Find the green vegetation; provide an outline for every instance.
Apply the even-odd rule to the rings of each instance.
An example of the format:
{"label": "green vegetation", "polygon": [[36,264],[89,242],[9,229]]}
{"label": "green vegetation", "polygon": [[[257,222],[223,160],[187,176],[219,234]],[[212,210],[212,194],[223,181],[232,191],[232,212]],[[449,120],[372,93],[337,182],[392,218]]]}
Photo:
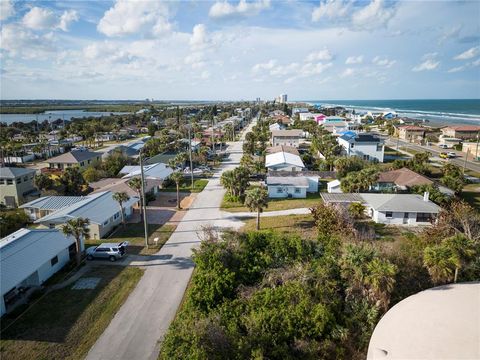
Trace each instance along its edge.
{"label": "green vegetation", "polygon": [[[260,228],[261,231],[266,231],[273,230],[285,234],[297,235],[304,239],[309,239],[314,240],[316,237],[315,223],[311,214],[305,215],[291,215],[268,217],[262,217]],[[247,219],[242,229],[244,231],[251,231],[256,230],[256,219]]]}
{"label": "green vegetation", "polygon": [[[227,232],[220,238],[213,232],[207,232],[199,250],[194,251],[195,270],[183,304],[163,341],[160,359],[339,359],[363,359],[374,327],[383,314],[393,305],[408,296],[437,284],[478,279],[480,272],[480,214],[466,204],[455,202],[440,214],[437,224],[416,234],[396,230],[397,238],[389,238],[389,228],[354,218],[345,207],[321,204],[312,209],[312,214],[307,216],[288,216],[262,219],[262,228],[270,227],[276,230],[247,231],[255,226],[255,219],[248,221],[246,232]],[[311,235],[282,231],[291,224],[295,225],[295,229],[314,229]],[[378,238],[377,231],[386,236]]]}
{"label": "green vegetation", "polygon": [[[163,245],[167,242],[171,235],[176,229],[176,225],[166,224],[162,225],[154,224],[148,224],[148,234],[149,248],[145,248],[144,227],[143,222],[139,222],[141,223],[129,224],[124,228],[120,226],[108,239],[96,240],[91,239],[86,241],[86,245],[97,245],[103,242],[119,242],[128,241],[129,245],[127,249],[128,253],[143,255],[148,255],[153,254],[159,251]],[[159,238],[157,245],[154,245],[154,239]]]}
{"label": "green vegetation", "polygon": [[89,350],[103,332],[135,286],[143,274],[143,270],[134,267],[128,268],[117,266],[94,266],[82,277],[97,277],[102,279],[95,289],[89,290],[72,290],[70,286],[62,289],[53,291],[41,298],[14,322],[8,317],[2,320],[1,358],[5,360],[14,359],[83,359]]}
{"label": "green vegetation", "polygon": [[[190,192],[196,193],[201,192],[205,187],[208,184],[209,180],[207,179],[194,179],[194,187],[192,190],[191,185],[191,181],[190,177],[184,177],[182,181],[179,184],[179,191],[181,192],[192,193]],[[176,186],[174,182],[171,183],[173,184],[167,183],[164,185],[167,187],[163,187],[160,191],[167,192],[175,192],[177,191]]]}
{"label": "green vegetation", "polygon": [[0,208],[0,239],[10,234],[31,223],[30,218],[26,214],[23,209],[4,209]]}
{"label": "green vegetation", "polygon": [[478,184],[468,184],[464,186],[462,191],[459,195],[460,197],[466,201],[471,205],[477,209],[477,211],[480,211],[480,185]]}
{"label": "green vegetation", "polygon": [[[308,208],[316,205],[322,201],[319,193],[307,193],[307,198],[303,199],[268,199],[268,208],[264,209],[265,212],[274,211],[285,210],[299,208]],[[221,209],[231,212],[247,212],[250,210],[243,203],[239,201],[235,198],[227,194],[226,194],[223,199],[221,206]]]}

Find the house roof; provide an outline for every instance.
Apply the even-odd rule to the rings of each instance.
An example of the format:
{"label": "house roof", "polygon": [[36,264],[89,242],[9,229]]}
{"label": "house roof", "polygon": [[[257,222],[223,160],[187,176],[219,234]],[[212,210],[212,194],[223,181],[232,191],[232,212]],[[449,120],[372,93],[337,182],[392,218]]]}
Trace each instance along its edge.
{"label": "house roof", "polygon": [[279,152],[285,152],[299,156],[300,155],[298,149],[294,147],[281,145],[279,146],[268,147],[266,150],[267,154],[271,154]]}
{"label": "house roof", "polygon": [[382,141],[377,135],[368,133],[362,133],[356,134],[345,134],[339,137],[343,140],[349,142],[362,143],[360,142],[367,143],[379,143]]}
{"label": "house roof", "polygon": [[479,300],[480,296],[480,282],[475,282],[444,285],[426,290],[410,296],[396,304],[381,318],[372,334],[368,348],[367,359],[390,359],[394,360],[407,359],[480,359],[480,328],[479,324],[480,314]]}
{"label": "house roof", "polygon": [[303,133],[304,132],[300,129],[293,129],[289,130],[276,130],[272,131],[272,137],[301,137]]}
{"label": "house roof", "polygon": [[0,167],[0,177],[6,179],[13,179],[17,177],[22,176],[29,174],[35,173],[36,171],[35,169],[31,169],[15,167]]}
{"label": "house roof", "polygon": [[458,125],[454,126],[448,126],[442,129],[452,129],[456,131],[476,132],[480,131],[480,126],[476,125]]}
{"label": "house roof", "polygon": [[158,154],[146,160],[145,163],[149,165],[157,163],[168,163],[169,160],[175,158],[177,154],[178,153],[160,153],[162,154]]}
{"label": "house roof", "polygon": [[[145,178],[153,178],[163,180],[169,176],[173,171],[172,169],[163,163],[154,163],[156,164],[144,165],[144,174]],[[120,170],[119,174],[125,174],[122,178],[129,178],[139,176],[141,172],[140,166],[126,166]]]}
{"label": "house roof", "polygon": [[[74,218],[88,218],[92,223],[101,224],[119,211],[119,204],[112,197],[114,192],[108,191],[104,191],[85,196],[81,201],[61,209],[57,210],[50,214],[42,218],[35,221],[35,223],[60,224]],[[123,205],[127,207],[131,206],[139,201],[139,197],[132,197]]]}
{"label": "house roof", "polygon": [[412,125],[405,125],[403,126],[398,126],[399,129],[402,129],[412,131],[427,131],[427,129],[426,128]]}
{"label": "house roof", "polygon": [[[99,181],[90,183],[89,186],[93,188],[95,193],[106,191],[117,192],[126,192],[130,197],[138,195],[137,191],[131,188],[128,184],[129,178],[107,178]],[[151,178],[145,178],[145,191],[147,192],[151,191],[154,187],[162,184],[164,180],[160,180]]]}
{"label": "house roof", "polygon": [[406,212],[421,213],[438,213],[441,208],[431,201],[424,201],[423,196],[415,194],[387,194],[363,193],[361,195],[367,205],[378,211]]}
{"label": "house roof", "polygon": [[271,176],[267,176],[266,180],[266,184],[268,185],[275,186],[288,186],[303,187],[308,188],[308,179],[305,177],[283,177]]}
{"label": "house roof", "polygon": [[78,202],[86,198],[82,196],[45,196],[31,201],[20,206],[20,208],[33,208],[41,210],[57,210],[69,206]]}
{"label": "house roof", "polygon": [[409,187],[417,185],[428,185],[434,183],[431,180],[405,167],[403,168],[380,173],[379,177],[377,181],[380,183],[394,183],[398,186]]}
{"label": "house roof", "polygon": [[64,163],[77,164],[83,161],[102,156],[102,153],[92,152],[85,150],[73,150],[69,152],[52,158],[45,161],[48,163]]}
{"label": "house roof", "polygon": [[1,292],[2,295],[9,291],[27,278],[39,268],[55,256],[62,250],[66,249],[74,242],[73,238],[66,237],[59,231],[55,229],[27,229],[23,228],[6,237],[0,239],[0,248]]}
{"label": "house roof", "polygon": [[331,179],[336,177],[336,172],[334,171],[311,171],[307,170],[297,171],[287,171],[281,170],[279,171],[269,170],[267,175],[274,176],[292,176],[297,177],[295,176],[308,177],[315,177],[323,179]]}
{"label": "house roof", "polygon": [[276,153],[268,154],[266,155],[265,164],[266,168],[270,167],[283,164],[287,164],[303,168],[305,167],[303,162],[300,157],[300,156],[286,152],[282,151]]}
{"label": "house roof", "polygon": [[361,194],[353,193],[321,193],[322,200],[326,203],[347,203],[356,202],[363,203],[364,199],[359,195]]}
{"label": "house roof", "polygon": [[327,186],[333,187],[340,186],[341,184],[340,180],[336,179],[336,180],[331,181],[327,183]]}

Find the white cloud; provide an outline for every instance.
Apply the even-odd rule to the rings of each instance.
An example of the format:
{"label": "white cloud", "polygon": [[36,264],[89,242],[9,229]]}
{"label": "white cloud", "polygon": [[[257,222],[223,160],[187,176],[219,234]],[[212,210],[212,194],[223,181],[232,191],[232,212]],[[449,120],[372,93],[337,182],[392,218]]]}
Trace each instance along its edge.
{"label": "white cloud", "polygon": [[472,66],[480,66],[480,58],[476,60],[471,63]]}
{"label": "white cloud", "polygon": [[58,28],[66,32],[68,31],[68,28],[70,24],[71,23],[79,20],[77,12],[74,10],[70,10],[66,11],[61,15],[59,25],[58,23]]}
{"label": "white cloud", "polygon": [[319,51],[310,53],[305,60],[305,61],[309,62],[320,61],[328,61],[332,59],[334,57],[333,56],[327,48],[323,48],[325,49]]}
{"label": "white cloud", "polygon": [[204,71],[200,74],[200,78],[203,80],[205,80],[209,79],[211,75],[209,71],[206,70]]}
{"label": "white cloud", "polygon": [[411,70],[415,72],[424,71],[429,71],[437,69],[440,64],[440,62],[433,59],[427,59],[427,60],[416,66]]}
{"label": "white cloud", "polygon": [[10,17],[14,15],[15,11],[13,3],[13,1],[9,0],[1,0],[0,3],[0,20],[5,20]]}
{"label": "white cloud", "polygon": [[340,77],[348,77],[354,75],[355,71],[353,68],[348,68],[344,70],[340,75]]}
{"label": "white cloud", "polygon": [[320,2],[319,7],[316,7],[312,13],[312,21],[317,22],[323,18],[332,19],[339,19],[348,15],[352,6],[351,1],[337,0],[328,0]]}
{"label": "white cloud", "polygon": [[37,35],[27,29],[15,24],[6,24],[2,26],[0,34],[0,48],[6,51],[9,56],[13,57],[18,56],[25,59],[29,59],[44,58],[54,53],[55,49],[54,41],[55,39],[53,33],[50,32],[43,35]]}
{"label": "white cloud", "polygon": [[382,58],[378,56],[377,56],[373,58],[372,63],[376,64],[375,65],[383,67],[388,68],[392,67],[396,62],[396,60],[390,60],[387,58]]}
{"label": "white cloud", "polygon": [[458,55],[453,58],[456,60],[467,60],[472,58],[476,56],[479,52],[479,47],[477,46],[478,47],[473,47]]}
{"label": "white cloud", "polygon": [[386,26],[395,14],[395,7],[386,7],[383,0],[372,0],[369,5],[366,6],[356,12],[352,16],[352,23],[355,28],[365,30],[371,30],[378,27],[382,26]]}
{"label": "white cloud", "polygon": [[49,9],[36,7],[32,7],[29,12],[25,14],[23,18],[23,22],[24,26],[31,29],[38,30],[53,29],[57,24],[58,19],[54,12]]}
{"label": "white cloud", "polygon": [[206,26],[203,24],[198,24],[194,26],[191,37],[190,38],[190,44],[193,48],[200,49],[206,47],[208,44],[208,34],[207,36]]}
{"label": "white cloud", "polygon": [[465,69],[465,66],[458,66],[460,67],[455,67],[448,70],[447,72],[450,73],[454,73],[462,71]]}
{"label": "white cloud", "polygon": [[450,39],[454,39],[459,37],[461,29],[462,29],[462,25],[458,25],[451,27],[444,30],[441,35],[439,39],[439,44],[441,44],[446,41]]}
{"label": "white cloud", "polygon": [[363,55],[358,55],[360,56],[351,56],[346,59],[345,64],[361,64],[363,61]]}
{"label": "white cloud", "polygon": [[255,72],[259,72],[263,70],[270,70],[274,68],[276,66],[277,62],[275,59],[272,59],[265,63],[260,63],[256,64],[252,67],[252,71]]}
{"label": "white cloud", "polygon": [[159,35],[171,30],[171,26],[168,20],[168,9],[166,3],[155,1],[139,1],[117,0],[114,6],[105,12],[97,27],[98,31],[110,37],[121,36],[138,33],[151,33],[154,35]]}
{"label": "white cloud", "polygon": [[213,18],[223,18],[239,16],[249,16],[258,14],[261,11],[270,7],[270,0],[259,0],[251,2],[247,2],[246,0],[240,0],[237,5],[233,5],[226,1],[218,1],[214,4],[212,6],[209,11],[209,16]]}

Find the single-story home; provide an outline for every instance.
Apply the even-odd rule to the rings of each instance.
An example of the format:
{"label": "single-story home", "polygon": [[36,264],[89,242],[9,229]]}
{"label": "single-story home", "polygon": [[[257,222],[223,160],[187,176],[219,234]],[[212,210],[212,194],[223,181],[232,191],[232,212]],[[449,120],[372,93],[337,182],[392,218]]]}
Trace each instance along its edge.
{"label": "single-story home", "polygon": [[39,219],[52,213],[60,209],[67,207],[76,203],[84,199],[84,196],[44,196],[24,204],[18,207],[24,209],[25,213],[34,221]]}
{"label": "single-story home", "polygon": [[[138,195],[137,191],[129,186],[128,183],[132,178],[107,178],[94,182],[90,183],[89,186],[94,189],[93,193],[96,193],[106,191],[110,191],[114,193],[119,192],[124,192],[131,197],[139,196]],[[156,179],[147,177],[145,180],[145,192],[155,195],[157,194],[163,182],[163,180]]]}
{"label": "single-story home", "polygon": [[267,176],[266,181],[266,186],[267,184],[269,198],[306,198],[306,195],[308,187],[308,181],[306,177],[285,177]]}
{"label": "single-story home", "polygon": [[285,151],[281,151],[275,153],[267,154],[265,158],[265,167],[269,170],[277,171],[281,170],[288,171],[302,171],[305,167],[303,162],[299,155],[293,154]]}
{"label": "single-story home", "polygon": [[275,131],[281,130],[285,129],[285,126],[283,124],[275,123],[274,123],[269,125],[269,130],[270,132]]}
{"label": "single-story home", "polygon": [[[74,238],[65,236],[58,229],[27,229],[23,228],[0,240],[0,281],[1,285],[0,316],[11,310],[17,305],[22,303],[32,290],[40,286],[74,257],[76,253],[76,247]],[[83,251],[83,242],[80,247]]]}
{"label": "single-story home", "polygon": [[424,176],[404,167],[405,168],[397,169],[380,173],[376,184],[372,186],[372,190],[406,190],[414,186],[419,185],[430,185],[434,182]]}
{"label": "single-story home", "polygon": [[330,193],[342,193],[340,180],[336,179],[327,183],[327,192]]}
{"label": "single-story home", "polygon": [[[35,223],[40,224],[48,228],[52,228],[59,227],[71,219],[80,218],[86,218],[90,220],[90,236],[94,239],[99,239],[103,238],[111,232],[115,227],[121,223],[121,215],[118,202],[113,199],[113,192],[109,191],[105,191],[88,195],[84,197],[80,201],[55,211],[35,221]],[[139,202],[139,197],[131,197],[129,201],[125,202],[123,206],[126,219],[131,216],[133,212],[133,206]]]}
{"label": "single-story home", "polygon": [[62,170],[66,168],[76,166],[82,169],[87,167],[95,161],[100,161],[103,153],[92,152],[88,150],[78,150],[73,150],[67,153],[51,158],[46,161],[51,169],[60,169]]}
{"label": "single-story home", "polygon": [[[173,171],[170,167],[163,163],[157,163],[153,164],[145,165],[143,167],[144,177],[153,179],[162,180],[168,178]],[[141,171],[140,166],[125,166],[120,170],[119,174],[124,176],[121,178],[127,178],[127,179],[141,175]]]}
{"label": "single-story home", "polygon": [[280,152],[285,152],[299,156],[300,156],[300,154],[297,148],[289,146],[279,145],[280,146],[275,146],[267,147],[266,152],[268,154],[272,154]]}
{"label": "single-story home", "polygon": [[341,194],[337,193],[333,194],[321,193],[322,198],[325,203],[334,203],[346,205],[355,202],[362,203],[366,208],[366,213],[374,222],[384,224],[413,226],[416,225],[430,225],[436,218],[441,209],[439,206],[429,200],[429,194],[425,192],[424,196],[413,194],[387,194],[365,193],[356,194],[348,193]]}

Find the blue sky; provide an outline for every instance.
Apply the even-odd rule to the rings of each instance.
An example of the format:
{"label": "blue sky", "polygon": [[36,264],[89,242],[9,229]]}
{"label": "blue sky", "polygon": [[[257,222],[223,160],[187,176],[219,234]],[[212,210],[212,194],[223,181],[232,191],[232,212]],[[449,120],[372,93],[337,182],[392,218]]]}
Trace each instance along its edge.
{"label": "blue sky", "polygon": [[286,92],[290,99],[404,99],[427,98],[480,98],[480,1],[398,1],[368,0],[276,1],[272,0],[198,1],[133,1],[127,0],[105,1],[0,1],[0,27],[1,99],[144,99],[201,99],[212,100],[269,99]]}

